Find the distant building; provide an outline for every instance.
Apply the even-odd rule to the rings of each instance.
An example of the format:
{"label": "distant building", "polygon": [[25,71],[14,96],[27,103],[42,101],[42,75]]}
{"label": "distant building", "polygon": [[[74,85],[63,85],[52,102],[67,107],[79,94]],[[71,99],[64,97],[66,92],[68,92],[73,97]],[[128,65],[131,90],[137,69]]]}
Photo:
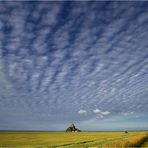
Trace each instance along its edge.
{"label": "distant building", "polygon": [[80,132],[82,131],[78,129],[78,127],[77,129],[73,123],[66,129],[66,132]]}

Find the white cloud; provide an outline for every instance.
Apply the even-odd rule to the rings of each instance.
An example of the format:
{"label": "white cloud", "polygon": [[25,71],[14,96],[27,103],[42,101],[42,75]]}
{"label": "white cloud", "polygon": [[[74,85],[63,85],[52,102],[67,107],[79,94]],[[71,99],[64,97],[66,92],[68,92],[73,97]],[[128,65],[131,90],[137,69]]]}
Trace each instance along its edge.
{"label": "white cloud", "polygon": [[99,114],[99,117],[102,119],[106,118],[102,115],[100,114]]}
{"label": "white cloud", "polygon": [[106,117],[106,116],[110,114],[110,112],[108,111],[103,111],[97,108],[93,110],[94,113],[98,115],[100,115],[98,116],[102,119]]}
{"label": "white cloud", "polygon": [[110,114],[110,112],[109,111],[105,111],[105,112],[100,113],[105,116]]}
{"label": "white cloud", "polygon": [[[148,107],[147,99],[147,65],[148,61],[146,61],[147,52],[146,48],[148,44],[147,39],[148,30],[146,24],[146,12],[136,17],[139,20],[134,19],[135,13],[140,7],[136,6],[131,12],[127,11],[130,7],[130,4],[124,6],[124,12],[121,8],[110,10],[106,13],[106,10],[98,9],[99,5],[96,3],[90,5],[79,3],[73,5],[68,15],[68,19],[63,18],[59,20],[60,14],[63,9],[61,4],[47,5],[48,2],[43,5],[36,5],[33,13],[26,4],[17,3],[20,5],[9,12],[9,6],[2,4],[0,10],[5,12],[4,7],[7,11],[1,15],[0,22],[1,29],[0,34],[0,70],[5,76],[8,83],[1,85],[5,88],[10,83],[16,91],[16,96],[24,91],[20,89],[33,91],[33,93],[37,95],[28,97],[26,92],[23,97],[14,97],[16,101],[10,101],[11,106],[15,106],[24,105],[24,110],[30,108],[30,105],[34,104],[37,106],[32,109],[41,111],[47,109],[45,113],[49,113],[49,108],[55,112],[58,108],[64,115],[66,110],[79,111],[73,116],[78,116],[78,114],[85,114],[89,113],[88,108],[93,107],[93,111],[98,117],[103,118],[112,113],[120,113],[125,110],[124,116],[132,115],[131,110],[136,110],[146,112]],[[4,92],[0,92],[0,98],[3,102],[0,107],[1,109],[5,107],[6,102],[10,100],[8,94],[10,90],[4,88]],[[10,25],[12,29],[9,33],[9,36],[5,35],[2,29],[6,27],[9,32]],[[109,111],[98,109],[97,106],[108,109]],[[40,18],[39,23],[32,23],[31,20],[35,21]],[[84,106],[86,110],[81,109],[81,106]],[[40,13],[45,10],[46,14]],[[42,109],[40,104],[45,105]],[[110,3],[109,7],[114,7]],[[1,76],[0,81],[4,81]],[[121,19],[117,20],[116,16]],[[14,7],[17,4],[13,3]],[[90,13],[88,15],[88,9]]]}
{"label": "white cloud", "polygon": [[78,112],[78,114],[86,114],[88,112],[86,110],[82,109],[81,108]]}
{"label": "white cloud", "polygon": [[96,113],[100,113],[102,111],[99,109],[94,109],[93,112]]}
{"label": "white cloud", "polygon": [[134,114],[134,112],[127,112],[122,114],[125,116],[129,116]]}

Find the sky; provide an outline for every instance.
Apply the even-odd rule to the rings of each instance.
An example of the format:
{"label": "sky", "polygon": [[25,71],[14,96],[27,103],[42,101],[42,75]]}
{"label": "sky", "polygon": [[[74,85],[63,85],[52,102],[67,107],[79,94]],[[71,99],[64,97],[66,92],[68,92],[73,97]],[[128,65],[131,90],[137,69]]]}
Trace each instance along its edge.
{"label": "sky", "polygon": [[14,2],[9,1],[5,2],[0,2],[0,130],[31,130],[60,131],[64,130],[73,122],[77,127],[83,131],[88,130],[148,130],[148,2],[136,2],[132,1],[120,2],[115,1],[87,2],[70,1],[64,2],[60,1],[54,2],[49,1],[39,2]]}

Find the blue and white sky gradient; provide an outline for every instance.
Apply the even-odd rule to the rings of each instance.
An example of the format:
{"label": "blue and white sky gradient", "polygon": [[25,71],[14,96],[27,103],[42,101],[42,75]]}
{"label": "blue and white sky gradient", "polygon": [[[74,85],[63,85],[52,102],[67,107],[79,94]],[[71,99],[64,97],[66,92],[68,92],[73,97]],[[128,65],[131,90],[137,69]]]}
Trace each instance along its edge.
{"label": "blue and white sky gradient", "polygon": [[144,130],[148,129],[148,2],[77,2],[12,2],[0,2],[0,130],[65,130],[72,121],[82,130]]}

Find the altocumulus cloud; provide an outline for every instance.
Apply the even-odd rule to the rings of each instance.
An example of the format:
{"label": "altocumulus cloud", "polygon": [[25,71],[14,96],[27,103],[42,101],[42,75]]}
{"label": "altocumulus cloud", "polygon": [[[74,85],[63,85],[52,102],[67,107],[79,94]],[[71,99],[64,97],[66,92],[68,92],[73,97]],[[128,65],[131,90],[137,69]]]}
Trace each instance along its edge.
{"label": "altocumulus cloud", "polygon": [[[132,116],[137,115],[143,118],[143,123],[148,113],[148,58],[148,6],[148,2],[45,2],[5,2],[0,2],[0,120],[0,129],[43,129],[45,128],[50,129],[56,124],[62,124],[73,121],[92,121],[96,122],[93,110],[102,117],[109,115],[112,120],[123,113],[135,112]],[[81,116],[85,111],[89,111],[86,116]]]}
{"label": "altocumulus cloud", "polygon": [[134,114],[134,112],[127,112],[122,114],[125,116],[130,116]]}
{"label": "altocumulus cloud", "polygon": [[88,112],[86,110],[82,109],[81,108],[78,112],[78,114],[86,114]]}
{"label": "altocumulus cloud", "polygon": [[100,118],[103,118],[110,114],[110,112],[108,111],[103,111],[97,108],[98,109],[95,109],[92,111],[100,116]]}

